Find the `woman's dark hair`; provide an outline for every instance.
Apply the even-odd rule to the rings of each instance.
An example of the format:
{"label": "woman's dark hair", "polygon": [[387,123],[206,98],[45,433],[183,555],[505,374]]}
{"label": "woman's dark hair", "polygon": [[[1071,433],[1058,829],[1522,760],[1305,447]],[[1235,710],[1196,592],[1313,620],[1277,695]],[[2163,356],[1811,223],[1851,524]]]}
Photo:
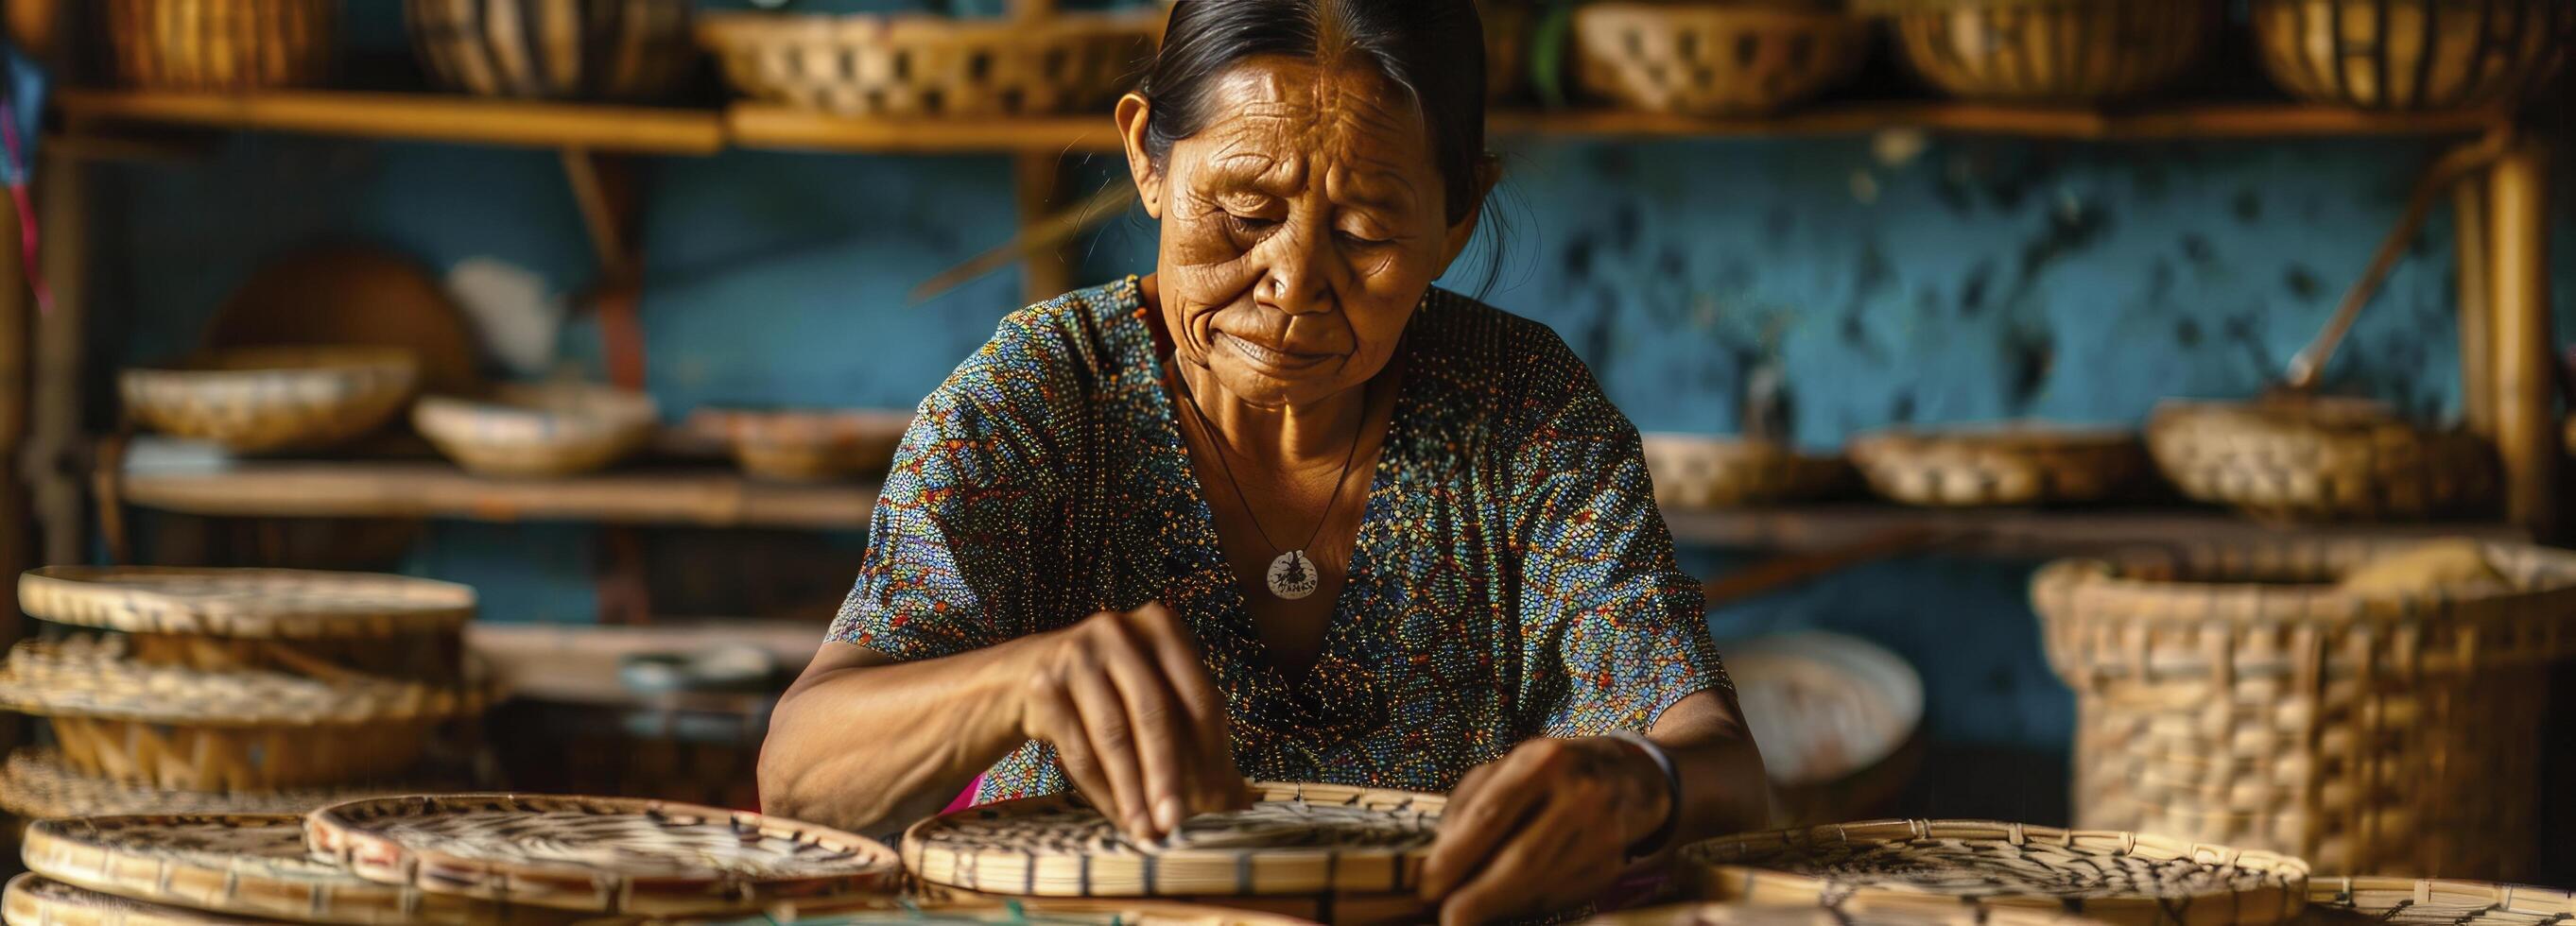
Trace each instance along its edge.
{"label": "woman's dark hair", "polygon": [[1472,0],[1181,0],[1172,8],[1164,42],[1137,90],[1150,104],[1146,137],[1148,155],[1161,164],[1176,141],[1194,135],[1213,120],[1213,85],[1234,65],[1251,57],[1278,55],[1332,65],[1360,62],[1413,96],[1426,121],[1437,166],[1444,179],[1447,220],[1454,226],[1480,202],[1485,148],[1486,76],[1482,25]]}

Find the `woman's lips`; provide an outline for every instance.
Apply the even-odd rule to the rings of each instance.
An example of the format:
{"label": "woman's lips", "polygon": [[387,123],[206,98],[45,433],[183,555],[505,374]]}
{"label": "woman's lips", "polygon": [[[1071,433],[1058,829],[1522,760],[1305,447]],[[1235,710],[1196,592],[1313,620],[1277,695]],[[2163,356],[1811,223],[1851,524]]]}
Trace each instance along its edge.
{"label": "woman's lips", "polygon": [[1229,348],[1239,356],[1256,366],[1277,372],[1292,373],[1311,369],[1333,359],[1339,355],[1296,353],[1266,347],[1221,331],[1214,331],[1213,339]]}

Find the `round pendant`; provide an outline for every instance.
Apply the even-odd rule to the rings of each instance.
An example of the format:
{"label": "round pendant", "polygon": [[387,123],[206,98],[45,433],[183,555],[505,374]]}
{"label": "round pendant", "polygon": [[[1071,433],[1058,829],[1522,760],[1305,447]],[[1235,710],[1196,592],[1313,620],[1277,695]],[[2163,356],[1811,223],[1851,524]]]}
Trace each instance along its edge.
{"label": "round pendant", "polygon": [[1266,576],[1268,588],[1274,596],[1287,600],[1298,600],[1309,596],[1318,588],[1319,578],[1310,560],[1299,550],[1292,550],[1278,556],[1271,564]]}

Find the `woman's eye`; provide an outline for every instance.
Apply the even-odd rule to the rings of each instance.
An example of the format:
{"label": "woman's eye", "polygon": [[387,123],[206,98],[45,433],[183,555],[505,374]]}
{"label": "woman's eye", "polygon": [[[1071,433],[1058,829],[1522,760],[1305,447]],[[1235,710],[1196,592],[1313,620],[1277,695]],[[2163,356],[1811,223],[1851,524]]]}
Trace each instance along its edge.
{"label": "woman's eye", "polygon": [[1336,231],[1337,236],[1346,243],[1354,246],[1371,247],[1388,243],[1388,239],[1377,238],[1358,232],[1347,230]]}
{"label": "woman's eye", "polygon": [[1278,219],[1255,215],[1249,215],[1228,211],[1227,216],[1230,224],[1241,231],[1254,232],[1266,230],[1279,224]]}

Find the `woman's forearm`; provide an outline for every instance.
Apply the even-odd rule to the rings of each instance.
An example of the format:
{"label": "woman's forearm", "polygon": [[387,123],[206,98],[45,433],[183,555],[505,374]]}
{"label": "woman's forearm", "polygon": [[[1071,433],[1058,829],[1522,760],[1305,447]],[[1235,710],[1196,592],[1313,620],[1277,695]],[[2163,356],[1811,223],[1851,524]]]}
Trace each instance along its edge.
{"label": "woman's forearm", "polygon": [[1671,756],[1683,785],[1671,846],[1763,827],[1769,815],[1769,794],[1767,778],[1759,752],[1729,693],[1702,691],[1683,699],[1659,719],[1649,736]]}
{"label": "woman's forearm", "polygon": [[855,831],[877,831],[938,812],[979,773],[1025,741],[1020,695],[1030,671],[1027,639],[949,657],[897,663],[871,650],[830,642],[774,709],[759,761],[758,777],[764,811]]}

